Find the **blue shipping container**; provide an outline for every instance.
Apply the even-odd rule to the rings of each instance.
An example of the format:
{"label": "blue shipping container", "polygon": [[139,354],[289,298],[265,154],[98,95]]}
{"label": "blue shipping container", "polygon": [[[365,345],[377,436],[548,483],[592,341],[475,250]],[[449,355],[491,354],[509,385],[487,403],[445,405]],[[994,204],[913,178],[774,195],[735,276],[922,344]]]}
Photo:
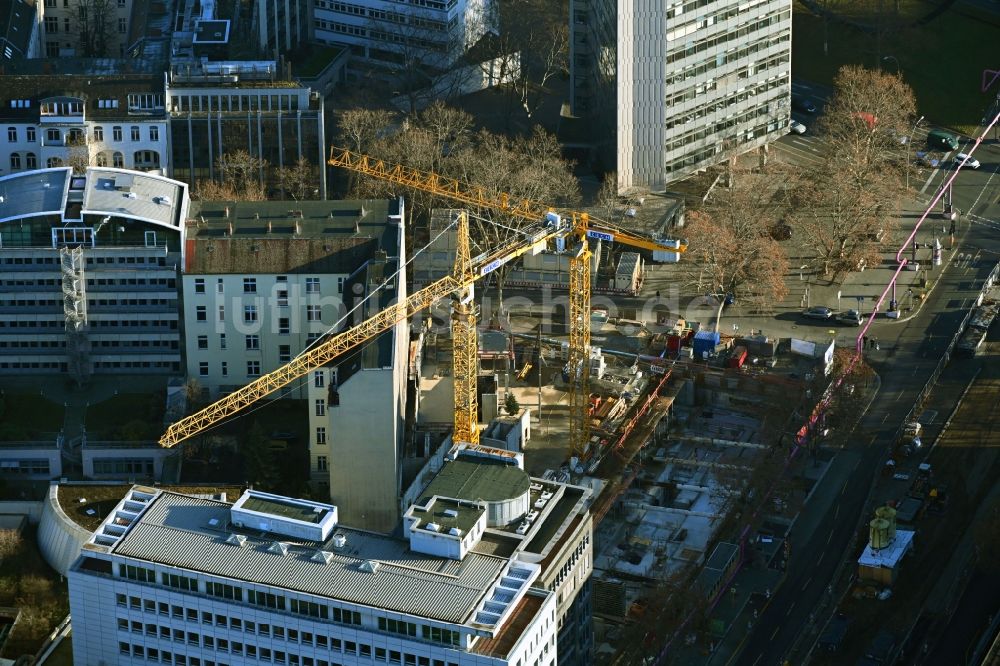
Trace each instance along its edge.
{"label": "blue shipping container", "polygon": [[714,352],[715,348],[720,343],[720,333],[711,331],[700,331],[694,335],[693,344],[694,358],[699,359],[703,358],[704,353],[707,352],[710,354]]}

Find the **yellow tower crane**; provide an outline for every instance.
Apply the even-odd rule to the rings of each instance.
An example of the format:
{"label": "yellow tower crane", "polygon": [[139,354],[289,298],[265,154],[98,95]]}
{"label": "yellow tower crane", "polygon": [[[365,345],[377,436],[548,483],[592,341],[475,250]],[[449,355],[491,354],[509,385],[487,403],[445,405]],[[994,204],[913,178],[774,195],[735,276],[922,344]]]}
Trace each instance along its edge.
{"label": "yellow tower crane", "polygon": [[[466,317],[458,329],[472,332],[474,343],[475,317],[472,309],[473,283],[509,261],[568,233],[558,216],[551,216],[542,222],[524,229],[521,236],[512,239],[498,248],[472,260],[468,248],[468,223],[466,215],[460,215],[458,222],[459,249],[456,260],[456,273],[440,279],[408,296],[402,301],[388,307],[361,323],[325,339],[284,365],[198,411],[170,425],[158,441],[161,446],[168,448],[202,432],[295,380],[332,361],[342,354],[371,339],[449,295],[453,297]],[[474,383],[471,392],[471,414],[469,410],[469,393],[462,400],[462,424],[456,408],[456,442],[467,433],[469,444],[478,442]],[[463,369],[463,376],[475,375],[475,343],[470,356],[464,356],[464,363],[471,363],[471,370]]]}
{"label": "yellow tower crane", "polygon": [[[591,254],[588,239],[593,238],[608,242],[618,241],[631,246],[656,251],[683,253],[688,248],[685,241],[662,240],[643,236],[590,218],[586,213],[571,212],[567,214],[571,221],[566,231],[567,248],[570,253],[568,347],[570,450],[575,455],[584,454],[589,438],[589,420],[587,413],[589,397],[590,343]],[[332,147],[328,164],[348,169],[368,176],[403,185],[475,207],[503,212],[536,223],[554,217],[552,206],[517,198],[505,193],[495,196],[482,188],[431,172],[425,172],[402,165],[387,162],[342,148]],[[476,341],[473,318],[471,329],[460,327],[453,339],[455,357],[456,441],[459,421],[472,423],[476,439],[475,370]],[[512,256],[484,266],[492,271],[516,257]],[[471,356],[473,372],[467,373],[465,364],[459,376],[459,363],[467,364]],[[456,309],[453,322],[462,316]],[[471,413],[458,413],[471,406]],[[460,263],[456,257],[456,273]],[[471,393],[473,402],[466,399]]]}

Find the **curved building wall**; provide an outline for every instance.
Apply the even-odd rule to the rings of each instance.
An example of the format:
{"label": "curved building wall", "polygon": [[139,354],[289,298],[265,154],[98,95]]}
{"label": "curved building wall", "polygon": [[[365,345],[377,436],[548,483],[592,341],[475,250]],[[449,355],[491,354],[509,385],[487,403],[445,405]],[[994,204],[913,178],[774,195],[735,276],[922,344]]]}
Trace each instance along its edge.
{"label": "curved building wall", "polygon": [[510,499],[497,502],[489,502],[487,517],[489,527],[506,526],[523,516],[528,512],[530,499],[530,492],[526,492],[518,496]]}
{"label": "curved building wall", "polygon": [[73,522],[60,506],[58,500],[58,484],[52,484],[44,502],[38,532],[38,546],[46,562],[62,575],[66,575],[69,568],[78,556],[82,546],[91,536],[90,532]]}

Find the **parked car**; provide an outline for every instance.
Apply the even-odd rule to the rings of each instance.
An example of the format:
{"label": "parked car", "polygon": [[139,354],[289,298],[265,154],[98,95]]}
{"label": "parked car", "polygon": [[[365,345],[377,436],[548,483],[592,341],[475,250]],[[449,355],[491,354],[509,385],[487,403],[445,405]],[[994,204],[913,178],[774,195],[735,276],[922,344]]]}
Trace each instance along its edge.
{"label": "parked car", "polygon": [[980,168],[981,164],[977,159],[971,157],[964,153],[957,153],[953,159],[953,163],[957,168],[965,160],[965,167],[975,169]]}
{"label": "parked car", "polygon": [[833,317],[834,312],[831,308],[823,306],[815,306],[805,310],[801,315],[806,318],[827,321]]}
{"label": "parked car", "polygon": [[944,150],[957,150],[959,145],[958,138],[954,135],[945,131],[936,129],[929,132],[927,138],[927,145]]}
{"label": "parked car", "polygon": [[801,135],[806,133],[807,128],[804,124],[797,121],[791,118],[789,126],[791,132]]}
{"label": "parked car", "polygon": [[832,652],[838,651],[843,641],[848,629],[850,622],[848,616],[842,613],[837,613],[829,622],[818,640],[818,646]]}
{"label": "parked car", "polygon": [[854,326],[859,326],[863,323],[864,319],[860,312],[854,309],[850,309],[836,314],[835,318],[838,323]]}
{"label": "parked car", "polygon": [[812,101],[805,97],[793,96],[791,104],[793,109],[810,114],[814,113],[818,110]]}
{"label": "parked car", "polygon": [[878,664],[891,663],[897,648],[897,639],[895,635],[884,629],[878,632],[865,652],[864,656]]}

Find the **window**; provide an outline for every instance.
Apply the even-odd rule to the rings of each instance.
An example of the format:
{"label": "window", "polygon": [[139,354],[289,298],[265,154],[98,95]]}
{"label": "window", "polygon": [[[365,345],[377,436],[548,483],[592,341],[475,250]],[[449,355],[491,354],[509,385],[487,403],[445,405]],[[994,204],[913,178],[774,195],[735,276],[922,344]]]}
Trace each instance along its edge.
{"label": "window", "polygon": [[[312,617],[328,619],[328,607],[324,605],[312,602],[302,601],[295,599],[291,599],[290,604],[291,612]],[[292,630],[289,630],[289,640],[294,640],[292,636]]]}
{"label": "window", "polygon": [[247,361],[247,376],[252,377],[260,376],[260,361]]}
{"label": "window", "polygon": [[317,305],[310,305],[306,307],[306,311],[307,321],[312,322],[317,322],[321,320],[321,306]]}
{"label": "window", "polygon": [[159,127],[155,126],[149,126],[149,140],[152,142],[159,142]]}
{"label": "window", "polygon": [[119,563],[119,575],[129,579],[141,582],[155,583],[155,570]]}
{"label": "window", "polygon": [[290,327],[289,322],[289,318],[283,317],[278,320],[279,324],[278,329],[278,334],[285,335],[289,334]]}
{"label": "window", "polygon": [[229,600],[242,601],[244,591],[240,588],[232,585],[214,582],[208,582],[206,585],[206,594]]}
{"label": "window", "polygon": [[123,34],[127,33],[128,23],[126,18],[118,18],[118,33]]}
{"label": "window", "polygon": [[226,349],[227,347],[227,343],[226,334],[222,332],[219,336],[220,349]]}
{"label": "window", "polygon": [[314,378],[314,387],[319,388],[323,388],[325,384],[325,376],[324,371],[320,370],[313,372]]}
{"label": "window", "polygon": [[196,278],[194,281],[194,290],[196,294],[205,294],[205,280],[202,278]]}
{"label": "window", "polygon": [[98,142],[103,142],[104,138],[104,131],[102,126],[94,126],[94,140]]}
{"label": "window", "polygon": [[317,471],[327,471],[328,467],[327,456],[317,456]]}
{"label": "window", "polygon": [[118,142],[122,141],[122,137],[123,135],[121,126],[113,126],[113,140]]}
{"label": "window", "polygon": [[339,293],[343,293],[343,286],[345,281],[345,277],[338,277],[337,280],[337,292]]}
{"label": "window", "polygon": [[305,279],[306,287],[306,293],[320,293],[320,282],[318,277],[308,277]]}
{"label": "window", "polygon": [[316,437],[315,437],[317,445],[326,445],[326,427],[317,427],[316,430]]}
{"label": "window", "polygon": [[315,416],[325,416],[326,403],[324,399],[315,399]]}
{"label": "window", "polygon": [[112,163],[115,168],[124,168],[124,158],[122,153],[115,151],[112,156]]}
{"label": "window", "polygon": [[46,57],[58,57],[60,53],[59,43],[54,41],[46,41]]}
{"label": "window", "polygon": [[198,335],[197,338],[197,348],[201,350],[208,349],[208,335]]}
{"label": "window", "polygon": [[11,169],[21,169],[21,157],[19,153],[12,153],[10,159]]}
{"label": "window", "polygon": [[132,142],[136,142],[140,141],[140,128],[137,126],[130,126],[130,135]]}
{"label": "window", "polygon": [[36,129],[33,127],[27,127],[26,130],[26,141],[33,142],[37,141]]}
{"label": "window", "polygon": [[45,32],[48,34],[58,34],[58,18],[56,17],[47,16],[44,19]]}
{"label": "window", "polygon": [[221,375],[224,376],[228,376],[228,363],[224,361],[222,362],[221,363]]}
{"label": "window", "polygon": [[288,363],[291,359],[290,345],[279,345],[279,363],[283,364]]}
{"label": "window", "polygon": [[[260,606],[274,609],[285,610],[286,606],[284,597],[271,593],[262,592],[253,590],[247,590],[247,599],[249,603]],[[262,633],[266,625],[260,625]]]}
{"label": "window", "polygon": [[13,143],[18,141],[17,133],[17,127],[9,127],[7,131],[8,131],[8,141]]}
{"label": "window", "polygon": [[209,372],[209,365],[207,361],[202,361],[204,362],[199,362],[199,376],[208,376]]}
{"label": "window", "polygon": [[207,306],[196,306],[196,321],[207,321]]}
{"label": "window", "polygon": [[381,631],[387,631],[391,633],[395,633],[407,636],[416,637],[417,633],[417,624],[388,618],[379,617],[378,620],[378,626]]}
{"label": "window", "polygon": [[217,288],[216,290],[218,294],[223,294],[224,292],[224,282],[222,278],[218,278],[217,281]]}
{"label": "window", "polygon": [[256,278],[243,278],[243,289],[244,293],[256,293],[257,289],[256,282]]}
{"label": "window", "polygon": [[193,592],[198,592],[198,583],[197,579],[180,575],[163,573],[162,576],[162,583],[166,586]]}
{"label": "window", "polygon": [[245,305],[244,308],[244,322],[249,323],[256,322],[258,319],[257,309],[256,305]]}
{"label": "window", "polygon": [[340,609],[335,607],[332,611],[331,619],[336,622],[346,624],[361,625],[361,616],[359,612]]}
{"label": "window", "polygon": [[50,128],[46,130],[46,141],[57,143],[61,141],[61,133],[59,129],[54,128]]}
{"label": "window", "polygon": [[289,303],[288,302],[288,292],[287,287],[279,287],[276,292],[277,304],[280,307],[287,307]]}
{"label": "window", "polygon": [[37,169],[37,156],[33,153],[30,152],[26,154],[26,169]]}
{"label": "window", "polygon": [[258,335],[245,335],[245,348],[248,350],[260,350],[260,341]]}
{"label": "window", "polygon": [[223,304],[219,304],[221,305],[218,305],[218,321],[222,322],[225,321],[225,307]]}

